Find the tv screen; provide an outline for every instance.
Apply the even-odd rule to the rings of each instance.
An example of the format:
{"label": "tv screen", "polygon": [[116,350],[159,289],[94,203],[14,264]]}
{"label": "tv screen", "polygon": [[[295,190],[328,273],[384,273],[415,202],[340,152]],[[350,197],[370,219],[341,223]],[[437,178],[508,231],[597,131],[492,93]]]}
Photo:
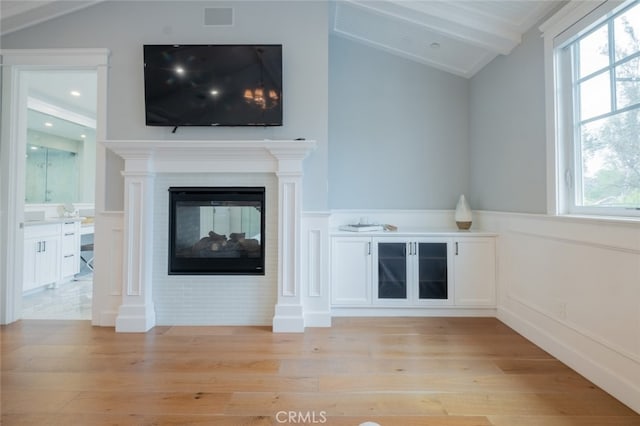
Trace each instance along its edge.
{"label": "tv screen", "polygon": [[282,45],[144,45],[144,68],[146,125],[153,126],[282,126]]}

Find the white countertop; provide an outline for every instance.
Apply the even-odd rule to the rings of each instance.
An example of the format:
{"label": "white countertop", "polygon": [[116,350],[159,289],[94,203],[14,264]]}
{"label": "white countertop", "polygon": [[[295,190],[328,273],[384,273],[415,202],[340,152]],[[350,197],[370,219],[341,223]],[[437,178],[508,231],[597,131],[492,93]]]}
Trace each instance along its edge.
{"label": "white countertop", "polygon": [[40,220],[32,220],[24,222],[24,226],[32,226],[43,225],[63,223],[74,222],[80,222],[86,218],[80,217],[60,217],[58,218],[51,218]]}
{"label": "white countertop", "polygon": [[397,236],[422,236],[426,237],[430,236],[443,237],[492,237],[497,235],[497,233],[493,232],[472,229],[468,230],[459,230],[456,228],[422,228],[400,227],[395,231],[369,231],[363,232],[343,231],[336,228],[331,230],[330,234],[334,236],[382,236],[386,237]]}

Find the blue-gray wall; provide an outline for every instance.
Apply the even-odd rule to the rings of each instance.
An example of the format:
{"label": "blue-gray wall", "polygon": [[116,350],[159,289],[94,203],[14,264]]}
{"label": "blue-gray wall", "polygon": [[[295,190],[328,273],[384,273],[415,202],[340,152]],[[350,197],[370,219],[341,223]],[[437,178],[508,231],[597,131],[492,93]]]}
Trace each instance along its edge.
{"label": "blue-gray wall", "polygon": [[[113,139],[291,139],[299,137],[318,140],[318,147],[305,162],[305,171],[303,193],[303,207],[308,210],[322,210],[327,208],[328,56],[328,3],[324,1],[213,1],[106,1],[96,5],[2,37],[2,49],[50,48],[107,48],[111,51],[108,88],[107,137]],[[268,43],[283,44],[284,123],[282,127],[258,128],[181,128],[173,135],[170,128],[146,127],[144,123],[143,72],[142,45],[156,43]],[[111,155],[107,160],[108,182],[107,209],[117,210],[122,208],[122,193],[114,190],[123,186],[118,171],[122,166]],[[234,25],[219,27],[203,26],[203,16],[205,7],[232,7],[234,11]]]}
{"label": "blue-gray wall", "polygon": [[337,36],[331,36],[329,44],[329,206],[334,209],[453,209],[460,194],[467,193],[469,188],[468,117],[468,80],[366,46]]}
{"label": "blue-gray wall", "polygon": [[521,44],[507,56],[499,56],[471,79],[469,104],[470,112],[470,203],[474,209],[515,212],[542,213],[546,212],[546,160],[544,70],[543,41],[536,26],[525,35]]}
{"label": "blue-gray wall", "polygon": [[[270,139],[304,137],[318,140],[318,148],[306,161],[302,203],[305,210],[345,209],[453,209],[459,194],[467,194],[473,209],[539,213],[546,211],[543,46],[537,29],[531,30],[509,56],[500,56],[469,81],[336,36],[329,36],[328,4],[323,1],[245,1],[239,2],[107,1],[87,9],[2,37],[2,48],[41,48],[106,47],[112,51],[109,74],[107,131],[109,139]],[[261,129],[229,128],[182,128],[173,136],[169,129],[144,127],[142,45],[148,43],[283,43],[284,47],[284,127]],[[236,24],[232,27],[204,27],[202,23],[203,7],[234,7]],[[120,163],[110,156],[107,164],[109,188],[107,208],[121,209]]]}

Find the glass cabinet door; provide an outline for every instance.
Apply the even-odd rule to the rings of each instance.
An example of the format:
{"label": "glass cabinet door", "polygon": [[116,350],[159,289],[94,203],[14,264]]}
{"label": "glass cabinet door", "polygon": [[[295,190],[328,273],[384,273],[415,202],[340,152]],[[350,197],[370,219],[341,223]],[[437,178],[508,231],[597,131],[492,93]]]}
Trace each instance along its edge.
{"label": "glass cabinet door", "polygon": [[418,299],[447,299],[448,295],[447,242],[428,243],[422,242],[418,244]]}
{"label": "glass cabinet door", "polygon": [[407,299],[407,259],[406,248],[407,244],[404,242],[396,242],[382,243],[377,244],[378,254],[378,299]]}

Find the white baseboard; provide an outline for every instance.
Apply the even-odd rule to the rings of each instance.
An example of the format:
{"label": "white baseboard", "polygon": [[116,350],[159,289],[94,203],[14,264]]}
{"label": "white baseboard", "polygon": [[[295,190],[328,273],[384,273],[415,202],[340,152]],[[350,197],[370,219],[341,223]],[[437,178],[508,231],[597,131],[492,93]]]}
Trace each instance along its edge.
{"label": "white baseboard", "polygon": [[333,307],[331,313],[333,317],[492,317],[496,317],[496,308],[440,308],[436,307],[422,308],[403,308],[365,307],[361,308],[347,307]]}
{"label": "white baseboard", "polygon": [[272,331],[275,333],[300,333],[304,332],[305,322],[302,305],[292,304],[291,305],[277,304],[275,308],[275,312],[272,323]]}
{"label": "white baseboard", "polygon": [[156,325],[155,309],[152,303],[148,303],[146,304],[123,304],[120,308],[115,322],[116,332],[120,332],[143,333],[148,331]]}
{"label": "white baseboard", "polygon": [[304,315],[305,321],[305,327],[331,327],[332,323],[331,321],[332,317],[330,311],[322,312],[311,312],[305,311]]}
{"label": "white baseboard", "polygon": [[[497,318],[531,341],[563,362],[573,369],[587,378],[635,411],[640,413],[640,386],[619,375],[590,356],[591,353],[600,353],[609,351],[608,355],[612,360],[620,356],[617,352],[609,350],[598,343],[558,323],[552,325],[560,330],[549,331],[514,311],[504,307],[499,307],[497,314]],[[572,334],[572,343],[579,339],[581,349],[577,349],[573,345],[569,345],[558,339],[555,335],[562,335],[568,333]],[[586,351],[585,348],[592,348]]]}
{"label": "white baseboard", "polygon": [[101,312],[97,316],[95,315],[93,316],[92,325],[96,326],[107,327],[115,327],[117,317],[118,313],[116,310],[106,310]]}

